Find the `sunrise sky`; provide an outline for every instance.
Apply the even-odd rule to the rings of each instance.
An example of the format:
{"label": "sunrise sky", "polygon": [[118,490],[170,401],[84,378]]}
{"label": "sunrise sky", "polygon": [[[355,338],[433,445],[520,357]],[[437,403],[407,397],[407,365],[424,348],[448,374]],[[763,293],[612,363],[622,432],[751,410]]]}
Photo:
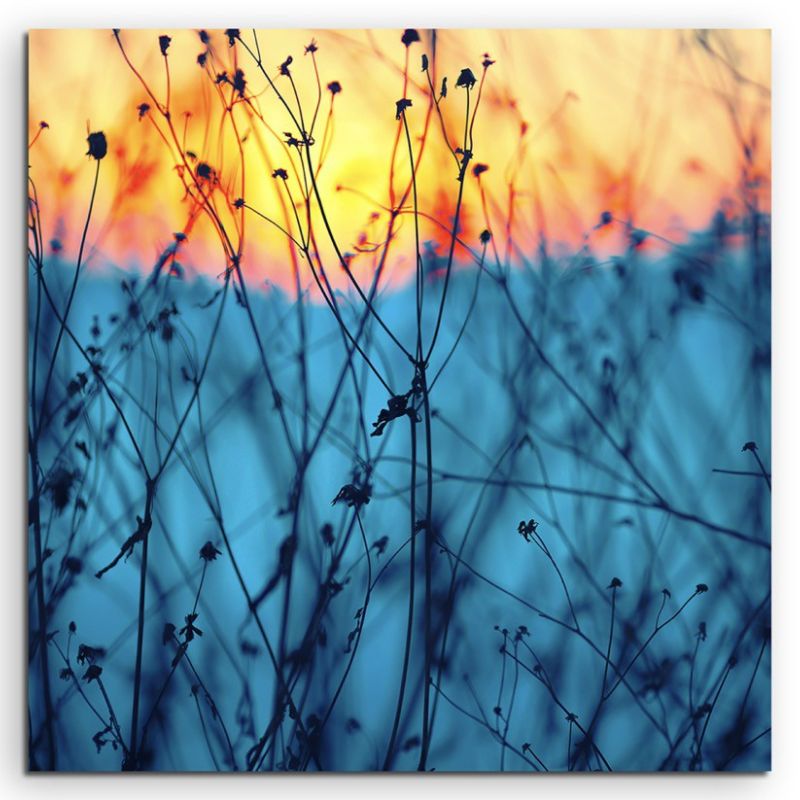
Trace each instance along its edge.
{"label": "sunrise sky", "polygon": [[[707,225],[717,208],[734,217],[740,209],[743,177],[762,209],[770,208],[770,37],[767,31],[590,30],[420,31],[421,41],[404,46],[400,31],[259,31],[258,42],[267,74],[296,109],[289,80],[279,72],[288,55],[305,119],[312,117],[318,99],[314,63],[304,49],[313,41],[322,92],[311,154],[319,173],[319,190],[340,250],[355,254],[351,267],[358,276],[372,272],[388,231],[391,203],[398,203],[410,179],[408,149],[394,105],[405,94],[414,103],[406,112],[415,152],[422,238],[445,248],[458,194],[457,170],[432,105],[420,58],[427,53],[436,90],[447,75],[449,92],[440,104],[446,135],[453,148],[463,145],[466,91],[455,86],[460,71],[468,66],[480,80],[486,53],[494,63],[488,68],[473,133],[473,157],[465,181],[460,236],[477,250],[480,231],[489,226],[501,258],[533,255],[543,235],[551,253],[575,253],[586,240],[599,255],[624,247],[624,224],[593,232],[602,211],[676,241]],[[219,274],[226,266],[217,234],[203,214],[195,219],[179,175],[181,159],[153,102],[126,62],[111,31],[32,31],[29,50],[29,142],[47,122],[29,153],[30,173],[37,189],[46,237],[59,240],[67,258],[77,250],[96,167],[86,155],[87,131],[103,130],[110,149],[102,164],[90,234],[90,268],[119,267],[148,271],[178,230],[189,234],[179,258],[185,270]],[[196,61],[206,49],[196,30],[121,31],[125,51],[160,104],[166,105],[168,64],[170,117],[182,149],[213,168],[216,180],[209,199],[233,230],[244,220],[244,270],[248,278],[290,284],[287,236],[251,212],[238,213],[230,204],[237,198],[294,232],[296,224],[290,203],[297,203],[302,220],[303,177],[297,153],[286,148],[284,132],[297,133],[286,111],[241,43],[231,48],[222,31],[211,31],[206,71]],[[413,265],[413,222],[410,198],[397,219],[387,266],[389,280],[401,280]],[[244,70],[245,100],[229,84],[214,84],[213,75]],[[322,235],[315,201],[312,210],[319,252],[330,266],[332,250]],[[166,62],[159,49],[159,34],[171,36]],[[276,168],[288,169],[287,183],[271,178]],[[253,32],[242,29],[243,42],[254,48]],[[334,98],[325,86],[334,80],[342,86]],[[478,179],[471,172],[476,163],[489,166]],[[152,107],[140,120],[138,107],[146,101]]]}

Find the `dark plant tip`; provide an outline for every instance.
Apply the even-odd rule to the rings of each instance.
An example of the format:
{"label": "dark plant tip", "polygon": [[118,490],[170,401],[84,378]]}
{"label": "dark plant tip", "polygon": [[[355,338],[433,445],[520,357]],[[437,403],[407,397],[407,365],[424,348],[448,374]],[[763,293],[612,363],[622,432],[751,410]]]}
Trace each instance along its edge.
{"label": "dark plant tip", "polygon": [[241,198],[237,198],[233,203],[233,206],[238,209],[240,209],[244,207],[245,203],[244,199],[240,197]]}
{"label": "dark plant tip", "polygon": [[477,81],[473,72],[468,68],[462,69],[456,82],[456,87],[463,87],[469,89],[473,88]]}
{"label": "dark plant tip", "polygon": [[240,38],[240,29],[230,28],[224,30],[225,35],[228,39],[229,47],[232,47],[237,39]]}
{"label": "dark plant tip", "polygon": [[429,66],[429,62],[427,54],[423,54],[421,58],[421,65],[422,69],[421,70],[423,73],[428,71]]}
{"label": "dark plant tip", "polygon": [[221,555],[221,551],[214,546],[210,541],[207,541],[199,551],[200,558],[207,562],[216,560],[217,556]]}
{"label": "dark plant tip", "polygon": [[496,62],[492,60],[489,53],[484,53],[483,58],[482,65],[484,69],[489,69],[487,68]]}
{"label": "dark plant tip", "polygon": [[485,230],[481,232],[480,237],[480,241],[482,244],[486,244],[490,241],[491,237],[491,232],[485,229]]}
{"label": "dark plant tip", "polygon": [[749,441],[744,444],[742,448],[742,452],[749,451],[755,452],[759,449],[754,441]]}
{"label": "dark plant tip", "polygon": [[533,519],[531,519],[526,522],[525,520],[521,520],[516,531],[528,542],[534,541],[532,537],[537,533],[539,523]]}
{"label": "dark plant tip", "polygon": [[396,101],[396,120],[400,120],[403,114],[406,109],[412,106],[412,101],[406,97]]}
{"label": "dark plant tip", "polygon": [[315,40],[313,38],[310,43],[305,47],[305,54],[314,53],[318,51],[318,46]]}
{"label": "dark plant tip", "polygon": [[612,589],[620,588],[623,584],[621,580],[617,577],[613,577],[610,583],[607,588]]}
{"label": "dark plant tip", "polygon": [[601,227],[607,226],[611,224],[613,220],[613,216],[610,211],[606,210],[601,213],[600,217],[600,221],[599,223]]}
{"label": "dark plant tip", "polygon": [[165,57],[167,56],[167,52],[172,40],[168,35],[160,35],[158,40],[161,54]]}
{"label": "dark plant tip", "polygon": [[339,81],[332,81],[327,84],[327,88],[333,96],[339,93],[343,90]]}
{"label": "dark plant tip", "polygon": [[401,38],[401,42],[407,47],[408,47],[413,43],[420,41],[420,37],[418,32],[414,29],[405,29],[403,34]]}
{"label": "dark plant tip", "polygon": [[278,168],[273,171],[272,176],[273,178],[277,179],[279,178],[285,181],[288,180],[288,173],[286,169],[282,168]]}
{"label": "dark plant tip", "polygon": [[244,98],[245,94],[246,83],[243,70],[237,69],[234,74],[232,84],[235,91],[236,91],[240,98]]}
{"label": "dark plant tip", "polygon": [[489,170],[489,166],[485,164],[481,163],[477,163],[472,169],[472,174],[476,177],[478,177]]}
{"label": "dark plant tip", "polygon": [[103,670],[99,665],[95,664],[90,664],[83,676],[83,679],[87,681],[87,683],[100,678]]}
{"label": "dark plant tip", "polygon": [[104,158],[107,153],[107,141],[105,135],[102,131],[90,133],[87,138],[88,148],[89,148],[86,154],[98,161]]}
{"label": "dark plant tip", "polygon": [[696,593],[699,593],[697,594],[708,592],[709,588],[706,584],[702,583],[698,583],[696,586]]}

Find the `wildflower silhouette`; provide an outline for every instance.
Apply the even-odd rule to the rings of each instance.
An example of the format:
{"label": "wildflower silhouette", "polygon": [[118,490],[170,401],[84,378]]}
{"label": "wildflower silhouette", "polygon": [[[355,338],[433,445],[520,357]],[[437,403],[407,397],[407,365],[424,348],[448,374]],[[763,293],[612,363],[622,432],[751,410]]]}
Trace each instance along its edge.
{"label": "wildflower silhouette", "polygon": [[412,101],[406,97],[396,101],[396,119],[399,120],[406,109],[412,106]]}
{"label": "wildflower silhouette", "polygon": [[199,554],[201,559],[206,562],[214,561],[222,552],[209,541],[207,541],[200,550]]}
{"label": "wildflower silhouette", "polygon": [[477,81],[473,72],[468,67],[461,70],[456,82],[456,86],[470,89],[474,87]]}
{"label": "wildflower silhouette", "polygon": [[87,155],[98,161],[102,160],[107,155],[107,141],[105,135],[102,131],[98,131],[89,134],[87,138],[88,148]]}

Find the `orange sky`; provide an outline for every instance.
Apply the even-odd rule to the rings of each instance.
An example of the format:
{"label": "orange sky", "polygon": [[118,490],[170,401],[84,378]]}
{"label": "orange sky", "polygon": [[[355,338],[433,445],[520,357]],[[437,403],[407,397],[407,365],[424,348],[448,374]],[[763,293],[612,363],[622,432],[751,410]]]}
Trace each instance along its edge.
{"label": "orange sky", "polygon": [[[506,223],[517,251],[532,254],[543,232],[552,250],[576,250],[603,210],[674,239],[705,225],[724,199],[729,214],[736,214],[748,146],[747,178],[762,208],[770,209],[770,36],[764,31],[533,30],[484,31],[438,30],[435,60],[431,31],[420,31],[422,41],[409,46],[408,95],[414,105],[406,111],[418,165],[417,186],[423,218],[421,236],[445,244],[458,193],[457,172],[435,115],[428,115],[429,95],[419,59],[428,53],[438,86],[446,74],[450,90],[441,104],[448,139],[454,147],[462,144],[466,92],[454,85],[464,66],[480,78],[484,52],[492,57],[475,123],[472,164],[488,164],[479,181],[469,172],[465,180],[461,235],[474,246],[485,224],[480,188],[485,192],[490,227],[499,245],[505,241]],[[190,232],[180,259],[187,268],[218,274],[227,266],[212,225],[203,217],[187,228],[191,207],[176,169],[183,158],[158,135],[168,129],[154,108],[139,122],[137,105],[150,99],[124,60],[111,31],[33,31],[30,36],[29,140],[43,119],[49,124],[30,151],[30,171],[39,195],[46,237],[62,240],[67,256],[76,251],[94,176],[94,163],[85,155],[87,128],[106,133],[110,153],[101,165],[98,195],[90,232],[91,265],[133,266],[148,271],[176,230]],[[403,96],[405,48],[397,31],[290,31],[260,31],[259,44],[267,72],[293,104],[290,82],[277,69],[288,56],[306,120],[313,115],[318,93],[312,59],[303,51],[313,38],[323,92],[311,154],[316,166],[326,148],[318,182],[323,205],[341,250],[357,254],[351,264],[356,275],[371,276],[389,225],[391,155],[401,123],[395,120],[395,101]],[[160,104],[166,104],[166,71],[157,36],[169,34],[170,116],[182,148],[211,166],[217,179],[210,197],[231,232],[240,216],[229,204],[237,198],[297,233],[288,193],[299,204],[303,186],[298,156],[285,147],[283,131],[295,132],[288,114],[240,43],[231,49],[223,32],[210,31],[214,72],[244,70],[247,102],[237,102],[229,115],[222,108],[236,93],[223,83],[224,97],[195,59],[205,49],[196,31],[122,31],[125,49]],[[288,286],[292,281],[286,236],[268,223],[245,211],[244,274]],[[387,263],[389,279],[401,278],[413,264],[413,217],[401,212]],[[312,214],[320,255],[334,282],[340,273],[315,202]],[[401,195],[410,177],[407,145],[402,135],[395,159],[394,188]],[[614,231],[594,233],[592,241],[600,252],[620,246]],[[325,86],[336,79],[343,88],[334,101],[327,145],[322,141],[332,99]],[[287,184],[270,177],[278,166],[290,171]],[[242,38],[252,46],[252,31],[242,31]],[[420,158],[426,117],[430,124]]]}

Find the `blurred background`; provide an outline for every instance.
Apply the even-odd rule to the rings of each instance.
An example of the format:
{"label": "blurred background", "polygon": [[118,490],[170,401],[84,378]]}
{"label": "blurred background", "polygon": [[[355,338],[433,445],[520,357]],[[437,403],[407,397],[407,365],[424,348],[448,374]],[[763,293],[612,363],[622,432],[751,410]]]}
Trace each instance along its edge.
{"label": "blurred background", "polygon": [[[30,51],[29,443],[30,759],[35,768],[119,770],[129,749],[137,650],[141,650],[138,768],[160,770],[268,769],[413,770],[419,766],[425,718],[433,719],[425,767],[439,771],[768,769],[770,760],[770,93],[768,33],[744,31],[422,31],[407,45],[402,31],[247,33],[177,31],[32,32]],[[289,112],[269,83],[316,121],[313,182]],[[391,396],[405,396],[420,418],[390,418],[381,436],[369,436]],[[427,367],[429,422],[411,358],[417,336],[432,349]],[[129,542],[151,508],[144,612],[140,611],[142,541]],[[463,171],[464,125],[475,111],[471,157]],[[87,134],[103,130],[108,151],[97,161]],[[394,104],[407,96],[408,141]],[[144,468],[160,477],[150,504]],[[473,70],[475,87],[456,86],[463,68]],[[409,145],[414,155],[417,204],[411,191]],[[46,701],[41,631],[48,653]]]}

